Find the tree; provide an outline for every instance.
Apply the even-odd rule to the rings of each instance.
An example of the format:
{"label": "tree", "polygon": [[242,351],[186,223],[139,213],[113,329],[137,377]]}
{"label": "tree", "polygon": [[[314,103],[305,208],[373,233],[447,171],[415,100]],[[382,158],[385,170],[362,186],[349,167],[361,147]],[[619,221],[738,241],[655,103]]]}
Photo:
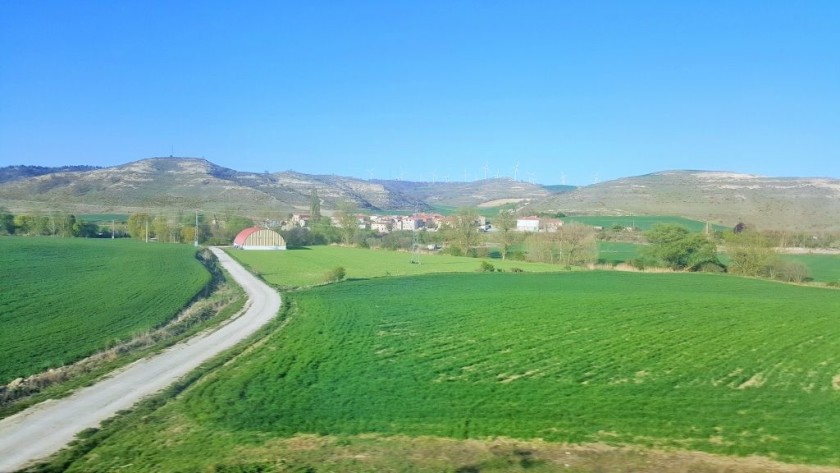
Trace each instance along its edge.
{"label": "tree", "polygon": [[127,224],[128,232],[132,238],[143,239],[147,237],[147,225],[151,223],[151,219],[149,215],[145,213],[132,213],[129,217]]}
{"label": "tree", "polygon": [[319,221],[321,218],[321,214],[320,199],[318,194],[317,189],[313,189],[313,191],[310,200],[310,217],[315,221]]}
{"label": "tree", "polygon": [[726,251],[730,258],[729,271],[735,274],[754,277],[764,276],[769,277],[776,258],[776,253],[768,239],[757,231],[743,229],[739,232],[734,231],[725,235]]}
{"label": "tree", "polygon": [[717,255],[717,246],[704,235],[699,233],[691,233],[686,229],[678,225],[670,224],[657,224],[645,234],[650,244],[644,251],[648,256],[661,261],[673,269],[697,271],[707,264],[720,265]]}
{"label": "tree", "polygon": [[493,222],[493,226],[497,229],[497,234],[499,237],[499,242],[501,249],[501,256],[503,260],[505,260],[511,247],[519,237],[515,232],[516,228],[516,215],[512,209],[501,209],[499,214]]}
{"label": "tree", "polygon": [[15,233],[14,215],[0,208],[0,234],[11,234]]}
{"label": "tree", "polygon": [[571,222],[558,228],[558,232],[560,236],[560,262],[567,266],[583,266],[595,262],[598,257],[598,244],[594,227],[575,222]]}
{"label": "tree", "polygon": [[157,216],[151,223],[151,228],[153,229],[155,237],[159,242],[163,242],[168,241],[169,237],[170,227],[169,223],[165,217],[161,216]]}
{"label": "tree", "polygon": [[464,208],[457,209],[447,233],[450,244],[464,255],[475,255],[474,247],[478,245],[480,238],[477,225],[478,214],[475,208]]}
{"label": "tree", "polygon": [[358,209],[355,203],[347,201],[343,201],[338,204],[338,207],[334,214],[341,230],[342,237],[344,244],[349,245],[353,244],[354,240],[354,236],[358,227],[358,221],[357,217]]}

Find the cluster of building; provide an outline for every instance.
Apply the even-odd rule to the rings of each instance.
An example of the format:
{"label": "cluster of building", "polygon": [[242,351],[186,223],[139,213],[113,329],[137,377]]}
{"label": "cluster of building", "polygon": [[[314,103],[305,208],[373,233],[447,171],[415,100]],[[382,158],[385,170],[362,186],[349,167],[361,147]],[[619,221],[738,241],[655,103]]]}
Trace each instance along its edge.
{"label": "cluster of building", "polygon": [[[376,215],[356,214],[356,222],[359,229],[370,230],[381,234],[385,234],[393,231],[436,231],[449,225],[454,225],[455,217],[447,217],[440,214],[417,213],[412,215]],[[238,234],[234,241],[234,247],[245,249],[285,250],[287,245],[280,234],[267,228],[255,226],[244,230]],[[563,221],[558,219],[531,216],[516,218],[516,231],[525,232],[557,232],[563,225]],[[304,214],[293,214],[290,220],[281,225],[285,229],[297,227],[305,228],[311,225],[311,216]],[[484,216],[477,216],[474,223],[479,231],[496,231]],[[340,227],[341,223],[334,216],[331,221],[334,226]],[[267,222],[267,226],[275,226]]]}
{"label": "cluster of building", "polygon": [[[417,231],[421,230],[436,231],[448,225],[454,224],[455,217],[451,216],[447,217],[436,213],[419,213],[411,215],[369,215],[360,213],[356,215],[359,229],[370,230],[382,234],[394,231]],[[561,219],[534,216],[516,218],[516,231],[525,232],[557,232],[564,223]],[[286,226],[291,227],[298,226],[303,228],[311,225],[311,216],[306,214],[294,214]],[[477,216],[474,224],[481,231],[494,231],[492,224],[485,216]],[[331,223],[339,228],[341,225],[337,218],[333,217]]]}

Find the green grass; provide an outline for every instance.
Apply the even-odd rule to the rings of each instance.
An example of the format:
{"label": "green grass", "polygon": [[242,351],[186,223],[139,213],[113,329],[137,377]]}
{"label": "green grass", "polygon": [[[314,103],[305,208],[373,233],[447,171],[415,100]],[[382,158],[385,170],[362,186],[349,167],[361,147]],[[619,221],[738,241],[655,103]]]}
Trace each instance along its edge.
{"label": "green grass", "polygon": [[599,261],[609,264],[613,264],[623,263],[640,257],[640,252],[643,245],[625,242],[598,241],[599,255]]}
{"label": "green grass", "polygon": [[144,244],[136,241],[2,237],[0,244],[0,344],[3,348],[3,360],[0,366],[0,383],[73,362],[114,342],[165,323],[190,301],[209,281],[210,275],[195,257],[195,249],[185,245]]}
{"label": "green grass", "polygon": [[[600,226],[608,230],[617,225],[624,227],[630,227],[634,226],[643,231],[647,231],[657,224],[673,224],[680,225],[693,232],[701,232],[705,230],[706,223],[681,217],[669,216],[571,216],[562,219],[568,222],[573,221],[593,226]],[[728,230],[728,227],[712,224],[712,231],[722,230],[720,231]]]}
{"label": "green grass", "polygon": [[804,254],[800,255],[780,255],[781,259],[798,262],[803,264],[809,269],[811,277],[816,281],[825,282],[835,281],[840,282],[840,255],[814,254]]}
{"label": "green grass", "polygon": [[477,438],[509,437],[557,442],[600,442],[686,449],[737,455],[759,455],[789,462],[840,465],[840,327],[837,316],[840,292],[708,274],[645,274],[604,272],[542,274],[442,274],[347,282],[286,294],[288,324],[242,356],[210,375],[154,416],[111,435],[78,466],[80,471],[110,470],[127,464],[159,471],[207,471],[214,465],[240,462],[244,451],[261,450],[268,465],[283,466],[284,459],[267,454],[283,440],[305,433],[349,438],[363,434]]}
{"label": "green grass", "polygon": [[[434,273],[475,272],[483,260],[475,258],[440,255],[420,255],[420,264],[411,264],[411,253],[382,250],[373,250],[332,246],[315,246],[307,249],[280,251],[246,251],[229,249],[228,253],[259,275],[268,283],[282,287],[294,287],[307,286],[324,282],[325,273],[339,266],[346,268],[348,279],[364,279],[388,276],[416,275]],[[508,271],[512,268],[518,268],[528,272],[557,271],[563,269],[556,265],[494,259],[487,259],[496,267]]]}

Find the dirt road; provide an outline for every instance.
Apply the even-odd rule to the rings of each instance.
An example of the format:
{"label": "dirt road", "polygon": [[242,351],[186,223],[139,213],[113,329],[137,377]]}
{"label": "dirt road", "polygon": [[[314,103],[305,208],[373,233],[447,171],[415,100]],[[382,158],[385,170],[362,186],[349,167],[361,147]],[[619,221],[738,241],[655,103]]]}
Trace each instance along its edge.
{"label": "dirt road", "polygon": [[117,411],[129,408],[139,400],[166,387],[206,360],[241,341],[275,316],[280,309],[280,295],[248,272],[221,250],[212,248],[221,263],[249,295],[249,305],[244,314],[215,331],[199,335],[166,350],[160,354],[134,363],[92,386],[80,390],[65,399],[47,401],[0,421],[0,472],[14,471],[58,451],[83,429],[98,426],[100,422],[114,415]]}

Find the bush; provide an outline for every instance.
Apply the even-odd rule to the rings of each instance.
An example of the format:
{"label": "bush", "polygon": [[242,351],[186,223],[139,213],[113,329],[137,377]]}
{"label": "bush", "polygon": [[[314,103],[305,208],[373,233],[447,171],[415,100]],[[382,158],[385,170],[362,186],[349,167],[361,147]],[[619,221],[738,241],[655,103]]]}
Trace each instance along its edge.
{"label": "bush", "polygon": [[831,281],[825,284],[830,287],[835,287],[840,288],[840,280],[836,281]]}
{"label": "bush", "polygon": [[787,282],[801,283],[810,279],[810,274],[807,266],[799,262],[787,261],[781,261],[777,260],[770,268],[770,272],[774,279],[776,279]]}
{"label": "bush", "polygon": [[493,264],[492,264],[487,261],[482,261],[480,265],[479,270],[481,272],[494,272],[495,268]]}
{"label": "bush", "polygon": [[324,277],[324,281],[328,283],[340,281],[344,279],[346,275],[346,271],[344,267],[339,266],[327,272]]}
{"label": "bush", "polygon": [[510,267],[510,272],[517,273],[521,273],[524,271],[520,268],[516,267],[512,267],[511,269]]}

